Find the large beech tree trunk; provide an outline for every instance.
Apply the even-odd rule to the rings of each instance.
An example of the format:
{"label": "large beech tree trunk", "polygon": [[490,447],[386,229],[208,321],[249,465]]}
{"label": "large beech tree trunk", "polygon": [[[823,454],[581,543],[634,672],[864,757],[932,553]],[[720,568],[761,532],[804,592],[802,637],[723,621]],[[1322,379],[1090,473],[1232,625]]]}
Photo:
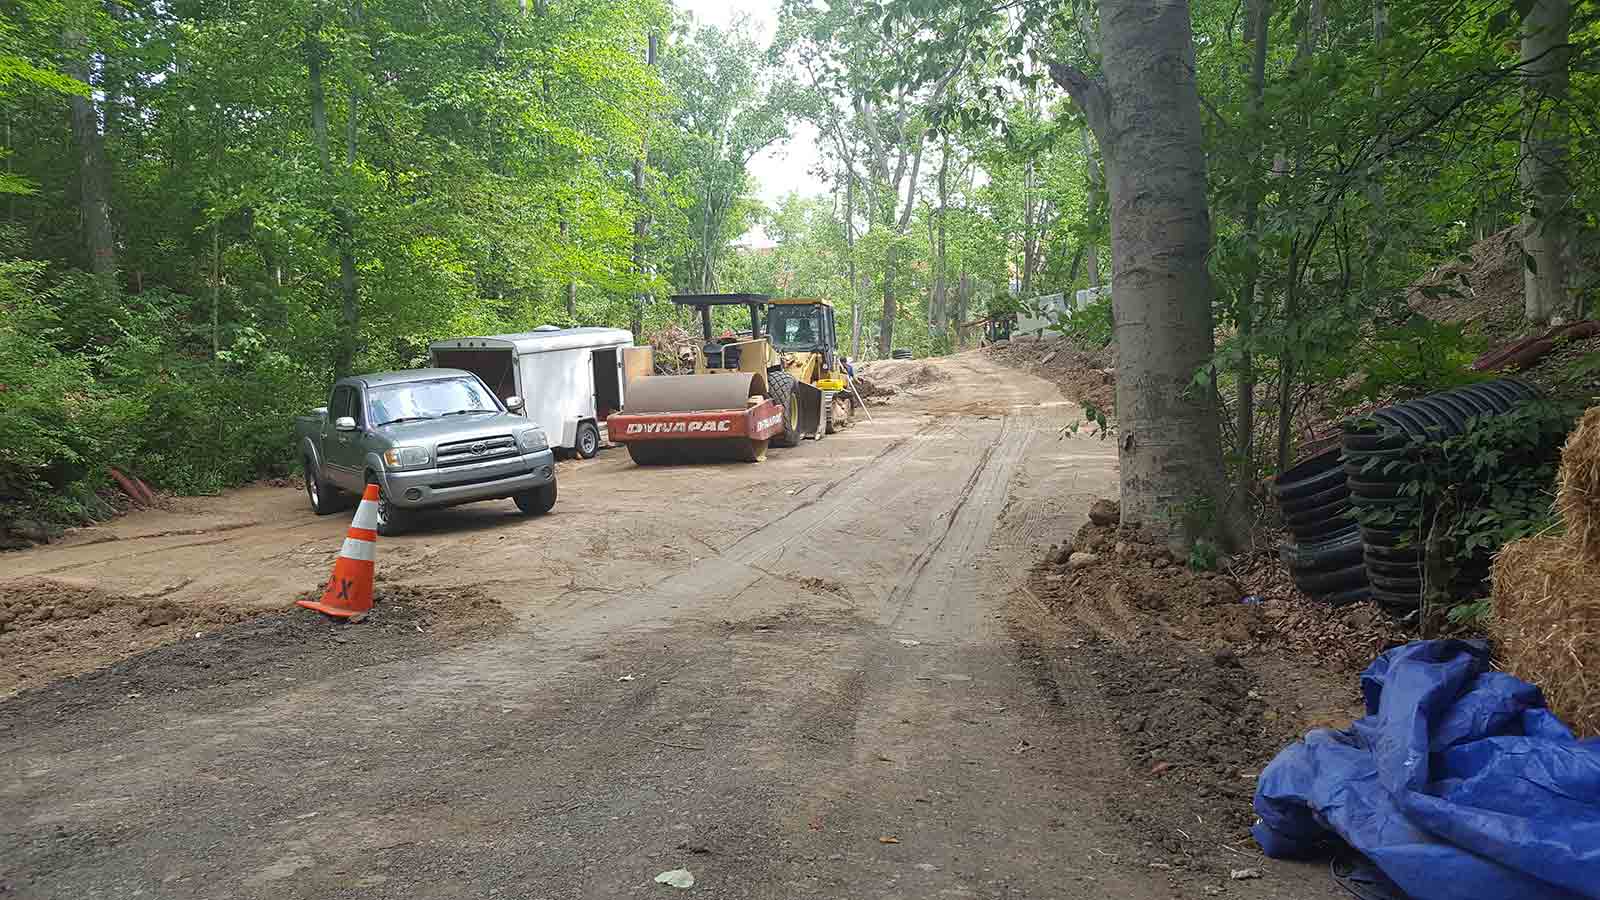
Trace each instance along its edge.
{"label": "large beech tree trunk", "polygon": [[1124,520],[1167,529],[1176,545],[1200,537],[1229,540],[1232,536],[1214,391],[1194,383],[1213,352],[1212,287],[1206,265],[1211,239],[1199,98],[1195,81],[1189,5],[1185,0],[1101,0],[1099,30],[1104,82],[1097,81],[1068,66],[1053,64],[1050,72],[1084,110],[1106,157],[1113,263],[1115,333],[1118,353],[1117,410],[1122,511]]}
{"label": "large beech tree trunk", "polygon": [[[79,209],[85,249],[90,269],[103,285],[113,286],[117,264],[114,233],[109,212],[109,179],[98,108],[93,97],[74,94],[69,99],[71,129],[78,154],[77,165],[79,177]],[[87,84],[94,84],[92,58],[83,33],[69,30],[64,35],[63,43],[68,53],[68,60],[64,68],[67,74]]]}
{"label": "large beech tree trunk", "polygon": [[1571,8],[1570,0],[1535,0],[1523,23],[1521,56],[1524,79],[1524,126],[1521,145],[1520,180],[1525,196],[1525,211],[1522,218],[1522,245],[1524,254],[1525,316],[1530,323],[1545,324],[1566,311],[1566,258],[1564,253],[1568,231],[1565,207],[1570,192],[1564,172],[1566,129],[1565,105],[1568,79],[1568,42]]}

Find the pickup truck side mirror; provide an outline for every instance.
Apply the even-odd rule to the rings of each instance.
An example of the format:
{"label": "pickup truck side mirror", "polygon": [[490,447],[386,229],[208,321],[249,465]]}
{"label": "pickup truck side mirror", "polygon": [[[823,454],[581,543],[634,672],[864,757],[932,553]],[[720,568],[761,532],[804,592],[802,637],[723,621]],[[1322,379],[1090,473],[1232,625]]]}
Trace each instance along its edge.
{"label": "pickup truck side mirror", "polygon": [[511,411],[516,411],[521,410],[524,406],[524,400],[519,396],[514,395],[506,398],[504,402],[507,409]]}
{"label": "pickup truck side mirror", "polygon": [[343,416],[335,419],[335,430],[343,432],[352,432],[357,430],[357,426],[355,420],[351,417],[347,416]]}

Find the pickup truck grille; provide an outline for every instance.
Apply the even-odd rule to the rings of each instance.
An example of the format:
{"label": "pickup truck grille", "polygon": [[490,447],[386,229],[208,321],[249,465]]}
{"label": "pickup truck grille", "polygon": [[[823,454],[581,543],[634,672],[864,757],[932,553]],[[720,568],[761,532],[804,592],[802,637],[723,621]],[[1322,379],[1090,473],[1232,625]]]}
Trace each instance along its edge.
{"label": "pickup truck grille", "polygon": [[440,444],[437,448],[437,467],[442,468],[480,463],[517,456],[519,452],[514,437],[510,435],[499,435],[478,439]]}

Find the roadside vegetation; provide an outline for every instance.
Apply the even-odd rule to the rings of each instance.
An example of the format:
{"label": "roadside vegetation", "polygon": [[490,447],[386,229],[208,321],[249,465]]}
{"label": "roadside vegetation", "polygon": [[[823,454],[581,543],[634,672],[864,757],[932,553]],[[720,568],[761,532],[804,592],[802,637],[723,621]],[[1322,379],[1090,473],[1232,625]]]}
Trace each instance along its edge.
{"label": "roadside vegetation", "polygon": [[[1444,4],[1417,0],[1100,3],[783,0],[771,40],[747,22],[707,28],[666,2],[506,0],[471,7],[363,0],[241,4],[12,0],[0,39],[0,518],[66,523],[108,514],[106,467],[117,466],[173,493],[204,493],[291,470],[289,424],[340,374],[418,364],[432,338],[561,324],[616,324],[647,336],[678,327],[667,293],[722,289],[832,298],[839,306],[840,342],[856,359],[956,350],[1036,296],[1106,284],[1120,270],[1116,307],[1100,302],[1061,325],[1076,341],[1114,349],[1126,515],[1172,524],[1212,546],[1235,539],[1262,476],[1281,470],[1312,437],[1319,412],[1452,387],[1482,350],[1553,321],[1586,318],[1596,298],[1599,177],[1600,20],[1593,5],[1547,0]],[[749,174],[752,159],[792,138],[816,143],[825,192],[764,205]],[[1497,239],[1517,254],[1516,297],[1476,276],[1474,250]],[[1597,368],[1587,344],[1564,351],[1570,393],[1582,393]],[[1175,430],[1197,437],[1166,453],[1142,437]],[[1453,312],[1515,305],[1511,318]]]}

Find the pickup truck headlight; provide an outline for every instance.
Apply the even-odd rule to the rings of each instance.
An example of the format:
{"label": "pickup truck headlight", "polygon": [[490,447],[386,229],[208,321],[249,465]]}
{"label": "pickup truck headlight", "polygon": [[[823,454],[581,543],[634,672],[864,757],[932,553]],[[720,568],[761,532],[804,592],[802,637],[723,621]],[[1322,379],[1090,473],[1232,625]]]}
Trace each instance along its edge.
{"label": "pickup truck headlight", "polygon": [[529,453],[542,451],[548,449],[548,441],[542,429],[538,428],[532,428],[517,433],[517,440],[521,452]]}
{"label": "pickup truck headlight", "polygon": [[428,465],[431,461],[431,454],[427,448],[418,446],[403,446],[390,449],[384,452],[383,457],[385,464],[392,468],[399,469],[417,468]]}

